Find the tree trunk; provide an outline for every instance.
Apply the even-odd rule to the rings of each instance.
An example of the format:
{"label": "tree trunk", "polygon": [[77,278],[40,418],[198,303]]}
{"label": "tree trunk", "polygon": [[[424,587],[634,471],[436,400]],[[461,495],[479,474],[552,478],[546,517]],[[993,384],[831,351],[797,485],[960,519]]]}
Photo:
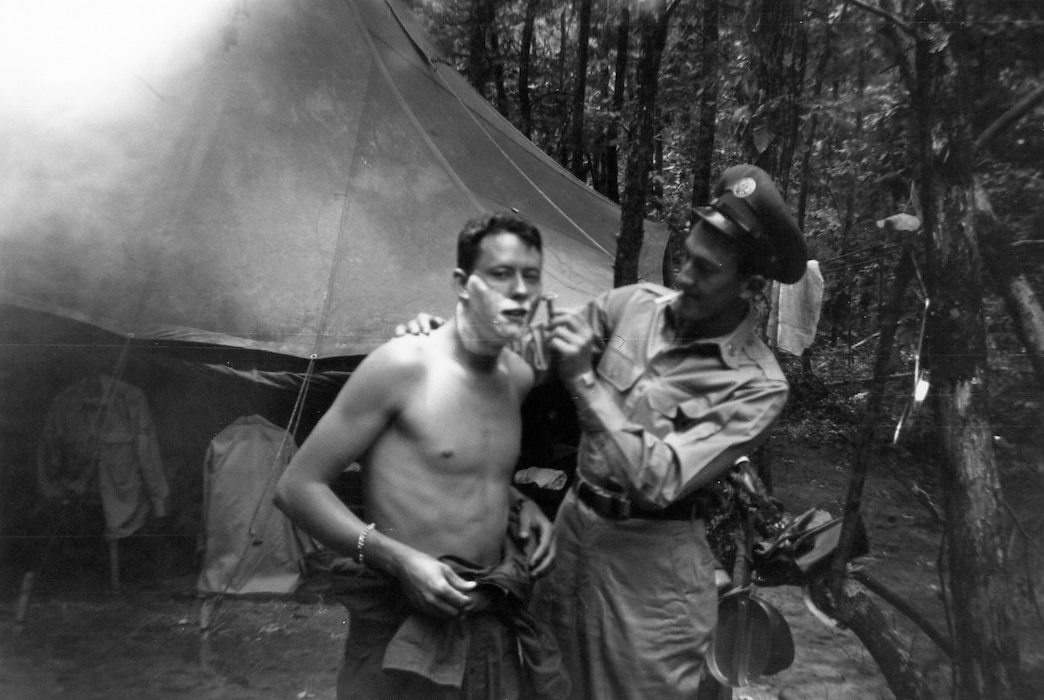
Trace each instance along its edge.
{"label": "tree trunk", "polygon": [[850,578],[846,578],[832,591],[823,584],[813,585],[810,591],[813,601],[826,613],[856,634],[879,666],[896,698],[904,700],[933,700],[934,694],[907,650],[910,645],[899,634],[892,623],[881,611],[863,586]]}
{"label": "tree trunk", "polygon": [[[919,5],[916,21],[916,72],[921,86],[926,88],[920,97],[929,99],[920,117],[921,153],[919,191],[929,244],[928,289],[932,305],[927,337],[936,428],[943,454],[949,582],[954,623],[955,671],[955,698],[969,700],[1015,697],[1019,682],[1019,653],[1014,602],[1016,596],[1009,570],[1001,487],[988,409],[986,331],[983,309],[984,288],[983,265],[976,243],[983,216],[976,211],[971,153],[972,143],[968,95],[978,77],[973,57],[977,49],[965,34],[964,5],[958,0]],[[946,148],[932,148],[928,135],[947,134]],[[937,31],[952,32],[943,53],[938,49]]]}
{"label": "tree trunk", "polygon": [[1027,356],[1032,366],[1039,390],[1044,391],[1044,310],[1033,288],[1023,272],[1014,272],[1008,267],[993,273],[1006,308],[1013,321],[1016,335],[1027,352]]}
{"label": "tree trunk", "polygon": [[[611,120],[607,120],[593,136],[593,141],[590,146],[587,167],[591,186],[598,192],[604,194],[606,190],[606,154],[608,142],[609,125]],[[599,64],[595,89],[598,95],[611,96],[611,73],[604,49],[600,45],[597,63]]]}
{"label": "tree trunk", "polygon": [[973,243],[979,217],[974,210],[971,183],[948,183],[940,193],[939,226],[933,237],[938,251],[937,287],[934,313],[929,328],[933,397],[939,435],[945,458],[946,530],[949,547],[949,586],[954,614],[956,693],[957,699],[1013,698],[1019,675],[1019,657],[1013,587],[1009,575],[1002,495],[988,410],[985,321],[982,310],[983,292],[982,265]]}
{"label": "tree trunk", "polygon": [[895,281],[890,299],[881,314],[877,347],[872,382],[859,434],[856,439],[855,453],[851,467],[842,528],[836,555],[833,561],[831,573],[831,586],[839,586],[844,579],[846,566],[854,550],[863,492],[869,468],[869,457],[872,452],[878,426],[884,422],[883,403],[886,394],[890,363],[896,331],[901,313],[903,299],[914,274],[913,254],[910,246],[903,246],[894,274]]}
{"label": "tree trunk", "polygon": [[[562,95],[566,94],[567,72],[567,50],[568,44],[567,21],[568,9],[562,9],[559,18],[559,41],[557,89],[558,93]],[[559,163],[568,168],[567,135],[567,120],[563,119],[557,134],[556,152],[555,157]],[[563,107],[562,112],[563,117],[567,117],[568,111]]]}
{"label": "tree trunk", "polygon": [[744,146],[753,162],[774,177],[781,192],[786,193],[789,185],[789,174],[795,148],[801,85],[796,75],[799,68],[793,49],[798,46],[799,19],[801,15],[801,0],[761,0],[752,39],[753,68],[757,79],[757,93],[751,96],[752,121],[746,135]]}
{"label": "tree trunk", "polygon": [[469,83],[484,97],[488,97],[487,87],[491,73],[489,59],[486,47],[486,36],[489,28],[492,15],[492,0],[473,0],[471,8],[468,60],[466,74]]}
{"label": "tree trunk", "polygon": [[[804,229],[811,178],[811,161],[818,129],[819,116],[816,112],[809,120],[800,174],[799,193],[796,219],[800,228]],[[812,93],[813,98],[819,98],[822,93],[823,77],[832,52],[825,47],[820,56],[819,62],[815,73],[816,77]],[[807,44],[808,38],[806,33],[802,38]]]}
{"label": "tree trunk", "polygon": [[636,23],[640,44],[638,61],[636,67],[636,88],[635,113],[631,128],[632,138],[628,151],[624,192],[621,207],[621,230],[618,238],[614,271],[614,287],[637,282],[639,257],[644,233],[643,224],[646,213],[646,201],[649,190],[649,177],[655,145],[656,125],[656,104],[659,68],[666,39],[669,17],[664,0],[656,0],[638,12]]}
{"label": "tree trunk", "polygon": [[630,46],[630,12],[626,6],[620,9],[620,17],[617,32],[613,95],[612,101],[613,115],[607,134],[605,188],[605,195],[615,202],[620,202],[618,163],[618,151],[619,131],[625,99],[626,85]]}
{"label": "tree trunk", "polygon": [[497,110],[506,118],[510,118],[510,102],[507,95],[504,68],[504,61],[500,51],[499,36],[496,25],[494,8],[491,1],[489,5],[488,30],[488,52],[489,62],[494,84]]}
{"label": "tree trunk", "polygon": [[1044,391],[1044,309],[1014,253],[1010,232],[1003,228],[993,212],[985,192],[979,183],[975,183],[976,208],[980,215],[980,223],[982,227],[977,238],[980,243],[983,260],[997,291],[1000,295],[1013,322],[1016,335],[1027,352],[1039,389]]}
{"label": "tree trunk", "polygon": [[[845,196],[844,205],[837,213],[842,220],[840,239],[839,257],[845,257],[849,252],[852,237],[851,235],[856,212],[856,197],[859,187],[859,169],[857,165],[853,165],[850,169],[849,175],[851,179]],[[859,105],[855,117],[855,135],[861,138],[863,130],[863,98],[865,94],[866,80],[864,55],[860,54],[857,72],[856,87]],[[844,328],[832,328],[832,336],[836,343],[843,330],[846,337],[846,342],[851,350],[851,329],[846,323]],[[846,295],[838,299],[851,305],[851,298]],[[843,318],[848,321],[848,308]]]}
{"label": "tree trunk", "polygon": [[712,178],[718,102],[719,75],[718,57],[721,50],[719,35],[720,0],[706,0],[702,15],[702,44],[701,49],[699,83],[697,87],[699,98],[696,144],[694,156],[692,193],[690,202],[693,208],[704,206],[709,202],[713,185]]}
{"label": "tree trunk", "polygon": [[585,180],[586,176],[584,164],[585,153],[584,142],[584,117],[590,34],[592,0],[580,0],[578,24],[576,75],[571,107],[570,170],[578,179]]}
{"label": "tree trunk", "polygon": [[532,50],[536,13],[539,0],[528,0],[526,4],[525,16],[521,38],[518,82],[519,116],[522,133],[528,138],[532,138],[532,109],[529,86]]}

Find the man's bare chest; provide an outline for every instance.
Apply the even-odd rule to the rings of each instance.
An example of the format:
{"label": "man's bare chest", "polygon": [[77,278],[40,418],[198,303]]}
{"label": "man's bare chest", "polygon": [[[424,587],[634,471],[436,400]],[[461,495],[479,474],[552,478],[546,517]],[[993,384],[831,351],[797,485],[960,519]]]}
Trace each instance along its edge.
{"label": "man's bare chest", "polygon": [[448,375],[434,376],[417,388],[399,416],[399,427],[427,457],[465,468],[469,465],[513,463],[519,448],[521,434],[520,397],[516,388],[504,376],[476,378]]}

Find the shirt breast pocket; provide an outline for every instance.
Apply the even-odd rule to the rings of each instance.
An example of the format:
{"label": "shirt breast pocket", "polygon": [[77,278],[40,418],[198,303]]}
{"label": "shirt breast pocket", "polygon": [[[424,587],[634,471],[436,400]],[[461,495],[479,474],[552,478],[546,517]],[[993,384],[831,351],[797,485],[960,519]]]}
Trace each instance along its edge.
{"label": "shirt breast pocket", "polygon": [[636,383],[643,373],[644,369],[640,364],[615,348],[608,347],[602,357],[597,368],[597,372],[600,377],[621,393],[627,393]]}

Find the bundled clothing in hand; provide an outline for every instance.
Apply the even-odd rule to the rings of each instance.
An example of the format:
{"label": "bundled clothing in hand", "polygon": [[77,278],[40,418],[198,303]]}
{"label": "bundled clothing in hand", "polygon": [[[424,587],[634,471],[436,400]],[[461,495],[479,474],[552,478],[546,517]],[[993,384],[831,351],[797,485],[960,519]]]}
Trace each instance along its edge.
{"label": "bundled clothing in hand", "polygon": [[524,607],[533,587],[524,552],[508,537],[501,562],[484,568],[451,556],[440,558],[462,577],[479,583],[474,592],[485,602],[482,608],[454,618],[435,617],[412,610],[396,578],[361,566],[349,559],[340,560],[332,567],[335,595],[351,611],[344,663],[338,679],[338,698],[453,700],[519,699],[550,700],[567,697],[569,685],[554,639]]}

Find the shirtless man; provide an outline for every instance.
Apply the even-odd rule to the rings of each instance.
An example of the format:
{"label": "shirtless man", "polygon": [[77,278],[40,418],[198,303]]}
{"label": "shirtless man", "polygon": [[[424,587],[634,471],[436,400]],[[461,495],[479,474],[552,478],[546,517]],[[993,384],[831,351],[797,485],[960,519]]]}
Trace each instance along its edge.
{"label": "shirtless man", "polygon": [[[554,554],[551,524],[538,507],[511,487],[511,477],[521,446],[520,404],[535,380],[530,366],[505,348],[522,334],[541,290],[542,249],[539,231],[521,218],[509,214],[486,216],[469,222],[458,236],[457,267],[452,273],[457,302],[453,320],[428,336],[397,337],[371,353],[353,374],[295,456],[277,486],[275,502],[300,528],[345,557],[346,604],[353,611],[344,664],[338,682],[338,697],[451,698],[484,696],[517,697],[526,678],[520,675],[517,643],[515,623],[533,578],[549,570]],[[443,647],[462,625],[467,628],[457,665],[447,672],[444,647],[431,665],[418,668],[415,648],[397,656],[403,629]],[[329,486],[355,460],[361,465],[365,522],[336,496]],[[483,583],[490,573],[502,584],[507,570],[507,587]]]}

